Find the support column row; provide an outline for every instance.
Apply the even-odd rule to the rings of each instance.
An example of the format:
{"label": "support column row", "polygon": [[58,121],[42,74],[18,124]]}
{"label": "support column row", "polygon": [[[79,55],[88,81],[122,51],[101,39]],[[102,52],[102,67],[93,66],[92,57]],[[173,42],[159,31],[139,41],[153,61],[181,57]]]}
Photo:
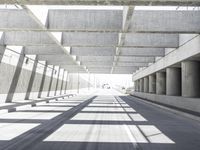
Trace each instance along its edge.
{"label": "support column row", "polygon": [[135,82],[135,90],[138,92],[142,92],[155,94],[162,95],[176,96],[191,97],[200,97],[200,62],[196,61],[185,61],[181,62],[181,68],[177,67],[170,67],[165,70],[167,71],[157,72],[156,73],[140,79],[136,81]]}

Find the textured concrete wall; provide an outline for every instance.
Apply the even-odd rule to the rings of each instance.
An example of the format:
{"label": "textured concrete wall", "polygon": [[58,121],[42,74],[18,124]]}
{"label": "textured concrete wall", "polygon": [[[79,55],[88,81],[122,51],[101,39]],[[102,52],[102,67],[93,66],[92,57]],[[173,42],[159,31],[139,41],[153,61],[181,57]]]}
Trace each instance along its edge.
{"label": "textured concrete wall", "polygon": [[6,97],[10,87],[14,74],[16,68],[15,67],[15,66],[10,65],[3,63],[1,63],[0,66],[0,82],[1,80],[0,85],[0,103],[3,102],[5,102]]}
{"label": "textured concrete wall", "polygon": [[[6,97],[10,87],[13,77],[16,68],[15,66],[3,63],[1,63],[0,66],[0,88],[0,103],[6,102],[5,101]],[[23,69],[22,69],[17,85],[16,89],[16,93],[14,94],[13,101],[17,101],[24,100],[28,86],[31,74],[31,70]],[[41,74],[37,72],[35,75],[35,76],[32,88],[31,87],[30,99],[34,99],[37,98],[40,85],[42,78],[42,74]],[[43,90],[42,97],[46,97],[47,96],[47,92],[49,88],[50,78],[51,77],[47,76],[46,75]],[[55,85],[56,79],[54,79],[54,83],[51,85],[53,85],[52,90],[55,89]],[[59,88],[61,88],[60,86]]]}
{"label": "textured concrete wall", "polygon": [[173,107],[177,107],[177,108],[186,110],[200,113],[200,99],[198,98],[186,98],[178,96],[173,96],[161,95],[145,93],[136,92],[132,92],[132,95],[134,95],[138,97],[156,102],[163,104],[165,104]]}
{"label": "textured concrete wall", "polygon": [[28,86],[31,75],[31,71],[29,70],[22,69],[22,71],[21,71],[19,79],[17,85],[13,99],[13,101],[16,101],[25,99],[25,97]]}
{"label": "textured concrete wall", "polygon": [[68,92],[71,91],[75,93],[78,91],[78,79],[79,81],[79,92],[81,92],[81,90],[88,88],[88,81],[85,79],[80,75],[79,76],[79,80],[78,78],[78,74],[76,73],[71,73],[70,75],[69,73],[69,78],[68,82],[69,80],[67,87]]}

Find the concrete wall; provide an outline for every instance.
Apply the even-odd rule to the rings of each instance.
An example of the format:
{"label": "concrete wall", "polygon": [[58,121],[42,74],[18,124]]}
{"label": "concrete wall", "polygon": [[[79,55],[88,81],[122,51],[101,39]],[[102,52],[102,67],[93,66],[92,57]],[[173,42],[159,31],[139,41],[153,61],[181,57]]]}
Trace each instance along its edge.
{"label": "concrete wall", "polygon": [[[8,64],[1,62],[3,63],[0,63],[0,86],[0,103],[4,103],[6,99],[7,94],[9,90],[16,68],[16,66]],[[15,102],[24,100],[27,90],[28,86],[32,71],[31,72],[31,67],[29,70],[23,65],[18,82],[17,83],[16,89],[13,98],[12,102],[13,101]],[[38,95],[39,89],[40,88],[43,74],[40,73],[42,72],[37,70],[35,76],[31,90],[30,97],[30,99],[37,99]],[[44,85],[42,92],[42,97],[46,97],[49,89],[50,81],[50,76],[46,76],[45,78]],[[52,97],[54,94],[57,80],[54,76],[51,89],[52,91],[51,90]],[[61,88],[61,80],[59,80],[58,86],[59,92]]]}
{"label": "concrete wall", "polygon": [[0,103],[6,102],[5,101],[6,97],[10,87],[14,74],[16,67],[14,66],[3,63],[0,63],[0,82],[1,80],[0,85]]}
{"label": "concrete wall", "polygon": [[[83,91],[88,91],[88,82],[85,76],[86,75],[83,75],[79,74],[79,78],[77,73],[70,73],[69,75],[68,82],[69,80],[67,87],[67,92],[70,92],[77,93],[79,90],[79,93],[85,92]],[[78,79],[79,81],[79,86],[78,85]],[[78,91],[78,86],[79,88],[79,89]]]}
{"label": "concrete wall", "polygon": [[182,109],[189,112],[195,113],[197,113],[195,112],[200,113],[200,98],[186,98],[178,96],[173,96],[161,95],[145,93],[136,92],[132,92],[131,95],[132,95],[155,102],[168,105],[172,107],[176,107],[180,109]]}

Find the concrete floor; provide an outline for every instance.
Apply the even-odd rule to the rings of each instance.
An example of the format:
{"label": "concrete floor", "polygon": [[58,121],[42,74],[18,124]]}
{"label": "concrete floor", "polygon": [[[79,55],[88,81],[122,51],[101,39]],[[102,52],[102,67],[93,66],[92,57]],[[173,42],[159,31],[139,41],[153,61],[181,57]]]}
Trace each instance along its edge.
{"label": "concrete floor", "polygon": [[79,96],[67,99],[61,99],[47,103],[39,103],[36,107],[28,108],[22,108],[16,112],[9,113],[0,115],[0,149],[3,150],[135,150],[133,149],[142,150],[200,150],[200,123],[187,118],[182,117],[152,105],[150,105],[133,97],[131,98],[112,90],[100,90],[95,93],[96,96],[91,95],[87,96]]}

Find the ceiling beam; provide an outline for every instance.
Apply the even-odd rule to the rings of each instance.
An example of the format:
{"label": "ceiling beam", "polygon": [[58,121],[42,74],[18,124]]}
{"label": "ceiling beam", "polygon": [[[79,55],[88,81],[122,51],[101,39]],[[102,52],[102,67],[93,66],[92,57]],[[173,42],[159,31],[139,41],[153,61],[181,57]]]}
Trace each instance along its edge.
{"label": "ceiling beam", "polygon": [[[198,0],[75,0],[77,1],[73,0],[25,0],[21,1],[18,1],[18,3],[26,5],[107,5],[111,6],[115,5],[120,6],[118,5],[123,5],[130,6],[128,5],[149,6],[166,6],[164,5],[169,6],[200,6],[200,1]],[[11,0],[8,0],[4,1],[0,1],[0,4],[16,4],[16,1]]]}

